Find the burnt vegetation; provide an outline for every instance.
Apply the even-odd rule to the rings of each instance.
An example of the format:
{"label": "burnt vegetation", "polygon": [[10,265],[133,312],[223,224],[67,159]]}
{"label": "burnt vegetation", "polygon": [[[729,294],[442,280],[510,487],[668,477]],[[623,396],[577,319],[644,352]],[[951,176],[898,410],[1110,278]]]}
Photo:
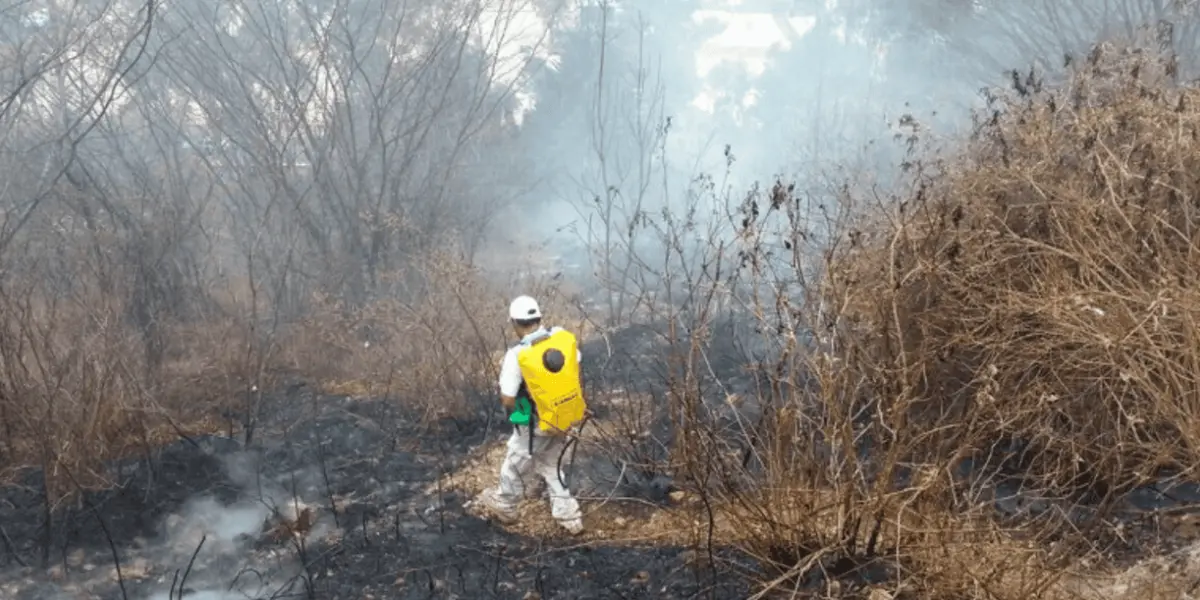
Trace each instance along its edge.
{"label": "burnt vegetation", "polygon": [[[67,568],[69,547],[98,526],[120,590],[154,569],[127,563],[126,550],[143,531],[121,530],[103,515],[124,501],[146,520],[162,517],[195,492],[181,483],[196,472],[163,459],[194,448],[213,472],[214,443],[271,457],[300,455],[315,472],[315,498],[292,486],[273,498],[259,543],[282,545],[298,557],[298,573],[257,596],[352,597],[356,593],[492,597],[570,596],[576,572],[592,572],[592,589],[667,594],[665,581],[687,572],[668,597],[939,599],[1175,598],[1191,589],[1200,567],[1186,551],[1200,453],[1200,89],[1182,77],[1170,26],[1156,29],[1159,45],[1103,43],[1052,70],[1013,71],[1009,88],[988,90],[969,137],[952,146],[927,144],[919,116],[900,119],[897,139],[906,149],[898,183],[884,189],[855,180],[781,181],[734,196],[713,177],[699,177],[670,209],[651,209],[654,174],[612,182],[604,165],[584,242],[593,255],[595,281],[526,277],[520,290],[489,272],[487,230],[504,208],[497,198],[520,188],[517,127],[505,116],[515,101],[497,63],[466,33],[518,5],[445,2],[390,12],[377,0],[275,14],[284,3],[236,4],[236,28],[207,1],[180,6],[85,1],[35,20],[33,7],[0,9],[0,57],[0,482],[14,492],[4,514],[37,514],[37,523],[0,519],[0,553],[23,576]],[[444,489],[451,471],[504,430],[492,387],[508,332],[500,318],[513,292],[529,293],[584,340],[586,390],[598,424],[580,445],[590,481],[594,554],[555,555],[527,534],[485,547],[483,522],[461,510],[471,485]],[[652,81],[637,71],[637,147],[646,157],[663,148],[670,129]],[[433,565],[412,549],[448,538],[442,557],[470,554],[473,573]],[[663,536],[624,539],[609,526],[669,514]],[[202,536],[178,568],[169,596],[179,597],[208,538]],[[649,575],[638,562],[667,555],[680,564]],[[432,503],[413,507],[419,477]],[[365,574],[337,585],[338,570]],[[366,22],[378,47],[362,41]],[[152,499],[179,495],[164,509]]]}

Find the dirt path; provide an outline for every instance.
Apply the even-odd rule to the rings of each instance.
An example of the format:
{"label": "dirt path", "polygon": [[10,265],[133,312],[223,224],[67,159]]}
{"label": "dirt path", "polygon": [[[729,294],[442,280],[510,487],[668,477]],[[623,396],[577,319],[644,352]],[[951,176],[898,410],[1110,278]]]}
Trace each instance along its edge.
{"label": "dirt path", "polygon": [[[89,496],[88,505],[58,521],[48,567],[42,565],[40,501],[34,477],[27,489],[11,488],[0,493],[0,522],[9,541],[0,546],[0,597],[16,600],[122,598],[112,553],[118,553],[126,597],[137,600],[173,600],[190,561],[182,598],[197,600],[260,598],[379,599],[392,598],[744,598],[747,592],[721,577],[717,589],[710,569],[693,569],[687,552],[662,540],[634,540],[611,525],[594,528],[611,533],[570,538],[549,527],[540,531],[505,531],[465,509],[470,490],[453,482],[472,456],[479,475],[488,470],[479,459],[503,443],[504,430],[493,430],[485,441],[482,423],[441,425],[439,434],[417,429],[393,403],[324,397],[300,387],[271,401],[259,445],[244,450],[233,440],[217,437],[179,443],[163,450],[150,467],[146,462],[123,465],[123,488]],[[291,535],[281,527],[264,531],[263,523],[291,523],[305,535]]]}

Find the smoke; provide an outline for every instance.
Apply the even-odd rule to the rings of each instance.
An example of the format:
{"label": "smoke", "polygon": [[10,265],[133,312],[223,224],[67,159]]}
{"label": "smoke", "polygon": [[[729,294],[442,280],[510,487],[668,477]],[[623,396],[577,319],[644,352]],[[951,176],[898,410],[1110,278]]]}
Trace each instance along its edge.
{"label": "smoke", "polygon": [[[178,511],[168,516],[162,526],[158,565],[179,569],[179,575],[191,568],[186,587],[193,591],[186,597],[197,599],[228,600],[259,596],[297,579],[303,568],[299,554],[291,547],[292,539],[283,539],[283,545],[261,552],[255,545],[269,534],[270,526],[281,521],[295,522],[300,513],[311,506],[303,498],[314,498],[319,490],[316,470],[287,473],[270,478],[262,470],[262,455],[244,451],[228,456],[224,462],[225,475],[238,492],[233,502],[223,502],[212,495],[201,495],[191,499]],[[149,593],[144,600],[171,600],[173,578],[160,577],[159,583],[166,587]],[[310,531],[305,531],[305,542],[309,543],[329,533],[332,524],[319,518]]]}
{"label": "smoke", "polygon": [[[302,512],[309,511],[317,517],[303,533],[305,547],[310,547],[334,531],[333,523],[317,509],[323,497],[317,469],[278,473],[264,468],[263,454],[252,451],[237,451],[223,458],[224,489],[201,491],[161,519],[156,536],[119,547],[121,570],[131,600],[173,600],[182,594],[189,599],[229,600],[271,596],[279,590],[303,585],[303,556],[297,549],[298,539],[278,527],[281,522],[294,523]],[[52,569],[51,582],[17,576],[0,588],[19,596],[19,591],[37,589],[37,597],[71,598],[81,589],[114,588],[119,580],[107,547],[94,547],[72,550],[72,569],[66,574],[57,567]]]}
{"label": "smoke", "polygon": [[[244,600],[245,596],[240,594],[235,594],[231,592],[225,592],[217,590],[205,590],[207,591],[193,592],[187,595],[188,600],[235,600]],[[149,596],[147,600],[175,600],[166,593]]]}
{"label": "smoke", "polygon": [[266,519],[271,515],[271,510],[263,503],[245,500],[231,505],[225,505],[210,497],[201,497],[188,502],[179,513],[169,516],[164,526],[168,546],[176,556],[185,556],[203,540],[209,552],[227,552],[233,550],[242,536],[249,536],[258,533]]}
{"label": "smoke", "polygon": [[627,238],[642,215],[660,219],[664,208],[679,216],[694,209],[705,226],[727,225],[725,211],[757,183],[769,187],[778,176],[819,197],[845,179],[886,189],[897,175],[907,149],[895,126],[907,114],[919,121],[926,143],[955,145],[972,126],[972,111],[982,105],[981,87],[1006,84],[1011,68],[1026,72],[1032,64],[1049,75],[1062,68],[1064,54],[1085,52],[1096,40],[1134,35],[1139,27],[1174,22],[1173,46],[1183,53],[1197,44],[1183,4],[1169,0],[1121,0],[1119,8],[1082,1],[841,0],[817,2],[764,2],[698,0],[654,3],[570,2],[550,31],[546,64],[534,73],[526,91],[532,100],[521,124],[522,151],[540,183],[528,195],[509,236],[546,248],[563,262],[588,261],[587,251],[606,253],[636,251],[646,260],[663,254],[659,243],[640,247]]}

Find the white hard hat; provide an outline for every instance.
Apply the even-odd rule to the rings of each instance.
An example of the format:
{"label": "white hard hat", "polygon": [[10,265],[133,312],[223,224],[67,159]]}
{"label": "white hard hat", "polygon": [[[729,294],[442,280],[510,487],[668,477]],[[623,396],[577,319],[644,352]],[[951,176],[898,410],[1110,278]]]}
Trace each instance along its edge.
{"label": "white hard hat", "polygon": [[509,307],[509,317],[513,320],[528,320],[541,318],[542,314],[539,305],[535,299],[527,295],[523,295],[515,298],[511,303]]}

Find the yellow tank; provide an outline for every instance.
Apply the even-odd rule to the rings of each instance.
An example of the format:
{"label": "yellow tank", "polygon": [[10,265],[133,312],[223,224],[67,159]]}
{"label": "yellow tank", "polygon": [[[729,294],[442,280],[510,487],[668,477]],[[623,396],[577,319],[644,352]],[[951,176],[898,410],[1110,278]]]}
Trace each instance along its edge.
{"label": "yellow tank", "polygon": [[580,377],[577,338],[568,331],[560,329],[533,340],[518,351],[518,361],[522,375],[535,409],[540,431],[564,432],[583,420],[586,408]]}

